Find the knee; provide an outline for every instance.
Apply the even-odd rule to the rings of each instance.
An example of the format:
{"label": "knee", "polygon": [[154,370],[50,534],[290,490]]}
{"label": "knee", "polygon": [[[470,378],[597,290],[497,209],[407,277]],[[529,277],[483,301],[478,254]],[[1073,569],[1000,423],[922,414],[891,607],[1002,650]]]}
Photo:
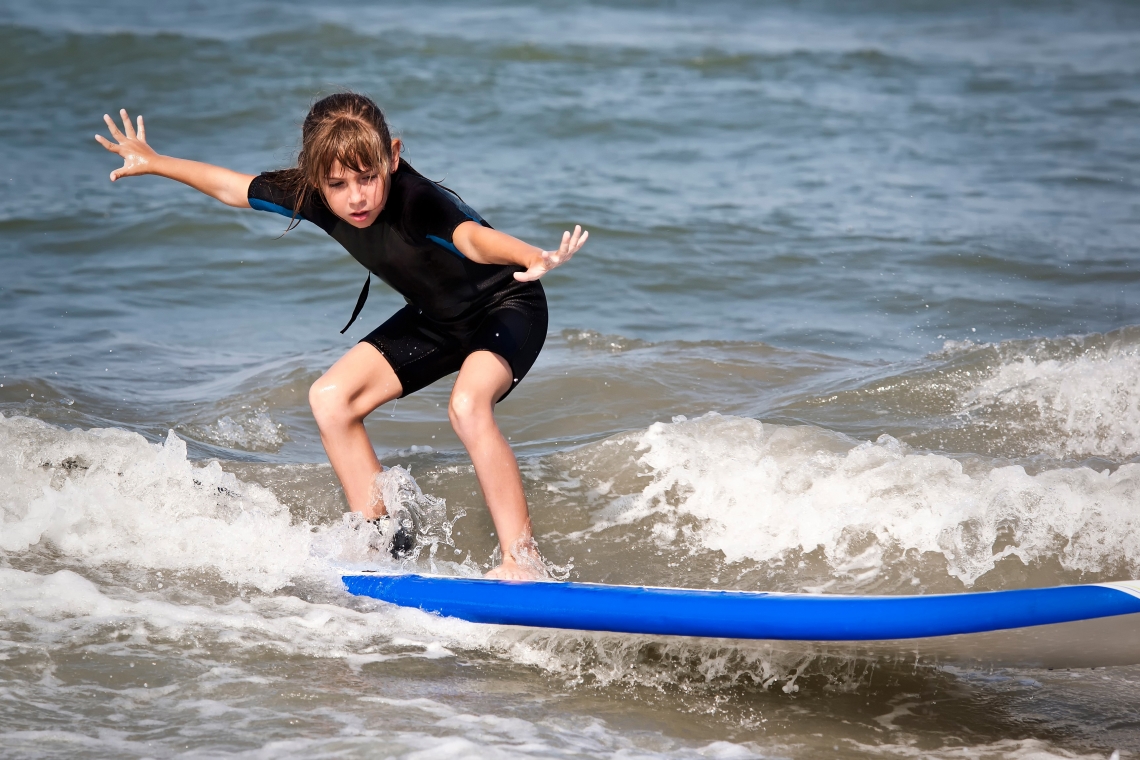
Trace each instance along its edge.
{"label": "knee", "polygon": [[326,376],[322,376],[310,387],[308,397],[310,407],[319,428],[328,429],[339,426],[351,421],[351,415],[348,401],[334,384],[329,381]]}
{"label": "knee", "polygon": [[462,391],[457,391],[452,394],[448,408],[449,418],[454,429],[461,439],[476,433],[488,424],[493,424],[493,415],[490,405],[482,402],[470,394]]}

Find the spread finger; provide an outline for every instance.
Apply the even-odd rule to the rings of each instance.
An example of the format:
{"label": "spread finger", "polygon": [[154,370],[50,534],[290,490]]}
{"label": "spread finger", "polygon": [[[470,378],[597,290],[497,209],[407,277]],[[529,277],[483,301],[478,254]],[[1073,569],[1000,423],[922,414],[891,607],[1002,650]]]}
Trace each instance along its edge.
{"label": "spread finger", "polygon": [[103,147],[112,152],[119,153],[119,146],[111,142],[101,135],[97,134],[95,138]]}
{"label": "spread finger", "polygon": [[110,116],[106,114],[104,116],[104,120],[108,127],[112,136],[117,142],[121,142],[125,141],[126,137],[118,127]]}
{"label": "spread finger", "polygon": [[120,109],[120,113],[123,123],[124,132],[129,139],[134,139],[136,136],[135,130],[126,109]]}

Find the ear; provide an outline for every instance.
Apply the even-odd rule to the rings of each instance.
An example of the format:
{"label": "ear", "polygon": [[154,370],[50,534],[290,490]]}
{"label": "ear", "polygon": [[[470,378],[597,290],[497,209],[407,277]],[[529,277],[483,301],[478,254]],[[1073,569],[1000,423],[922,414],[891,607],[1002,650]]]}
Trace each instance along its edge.
{"label": "ear", "polygon": [[395,173],[399,166],[402,143],[399,138],[393,138],[391,144],[391,154],[392,158],[391,167],[391,173]]}

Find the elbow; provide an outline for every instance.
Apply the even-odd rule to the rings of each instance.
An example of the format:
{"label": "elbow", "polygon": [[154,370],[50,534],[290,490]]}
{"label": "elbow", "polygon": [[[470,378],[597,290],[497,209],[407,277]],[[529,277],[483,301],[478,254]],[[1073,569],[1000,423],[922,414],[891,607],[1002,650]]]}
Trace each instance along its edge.
{"label": "elbow", "polygon": [[251,175],[237,175],[233,178],[227,178],[214,197],[226,205],[237,208],[251,208],[248,197],[251,184],[255,177]]}
{"label": "elbow", "polygon": [[245,194],[239,195],[232,193],[220,193],[214,197],[225,205],[236,208],[251,208],[248,198]]}

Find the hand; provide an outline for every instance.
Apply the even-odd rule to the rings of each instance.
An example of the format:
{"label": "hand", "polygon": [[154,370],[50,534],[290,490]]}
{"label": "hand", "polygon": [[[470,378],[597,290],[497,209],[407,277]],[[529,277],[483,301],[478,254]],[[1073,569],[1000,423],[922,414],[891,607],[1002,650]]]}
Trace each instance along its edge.
{"label": "hand", "polygon": [[95,139],[107,150],[121,156],[124,162],[123,167],[112,172],[109,179],[113,182],[122,177],[148,174],[152,172],[155,161],[159,156],[146,142],[144,121],[141,115],[137,118],[137,133],[125,109],[120,109],[124,130],[120,131],[112,118],[108,114],[103,117],[116,143],[112,143],[101,135],[96,135]]}
{"label": "hand", "polygon": [[564,231],[560,247],[554,251],[541,251],[539,260],[531,265],[525,272],[515,272],[514,277],[517,281],[526,282],[537,280],[552,269],[565,263],[584,245],[588,238],[588,232],[582,230],[580,225],[575,225],[573,234]]}

